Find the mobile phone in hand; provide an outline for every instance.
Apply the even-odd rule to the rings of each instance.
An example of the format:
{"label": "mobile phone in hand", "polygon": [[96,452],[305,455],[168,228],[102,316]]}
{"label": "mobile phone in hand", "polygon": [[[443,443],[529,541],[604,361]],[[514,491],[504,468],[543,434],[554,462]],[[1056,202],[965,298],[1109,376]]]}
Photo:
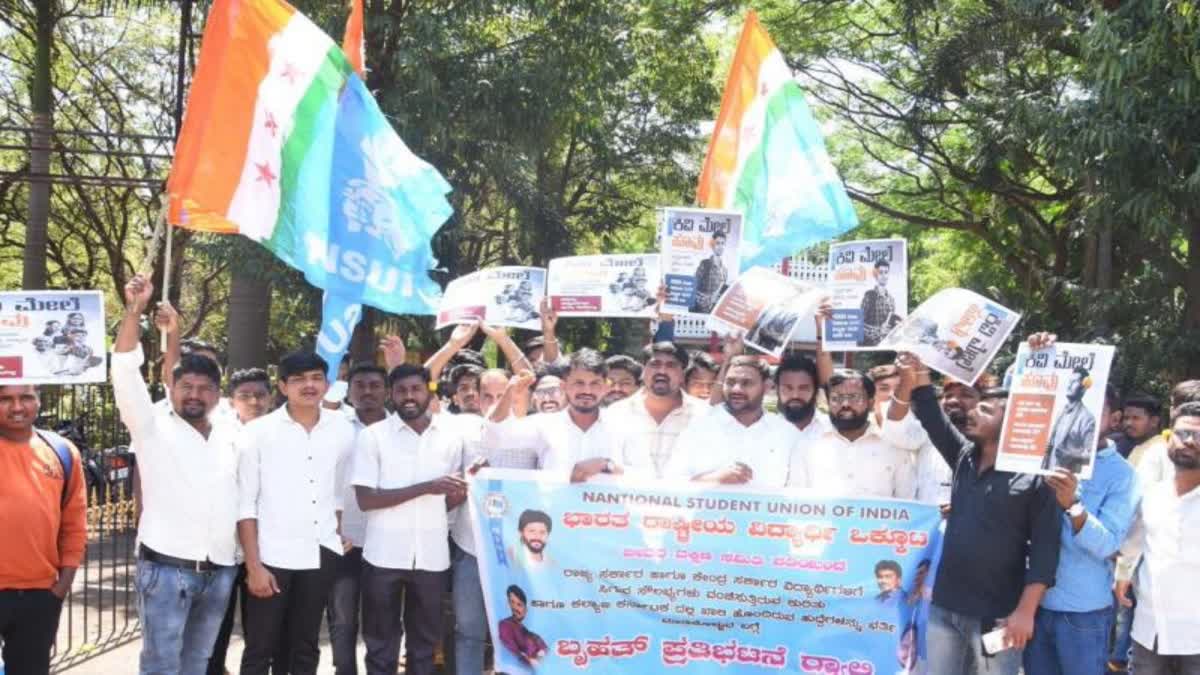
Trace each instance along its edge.
{"label": "mobile phone in hand", "polygon": [[1006,640],[1005,627],[1000,627],[987,633],[982,636],[984,651],[987,655],[994,655],[1009,648]]}

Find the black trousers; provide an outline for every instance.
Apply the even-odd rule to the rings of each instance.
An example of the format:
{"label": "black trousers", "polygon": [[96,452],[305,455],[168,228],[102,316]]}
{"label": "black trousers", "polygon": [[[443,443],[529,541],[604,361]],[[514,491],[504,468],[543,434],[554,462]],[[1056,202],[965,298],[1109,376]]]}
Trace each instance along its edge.
{"label": "black trousers", "polygon": [[268,671],[281,672],[276,654],[282,651],[286,653],[288,662],[285,672],[295,675],[315,675],[320,656],[319,632],[339,555],[322,547],[320,551],[320,569],[290,570],[266,566],[275,578],[280,592],[269,598],[259,598],[246,593],[243,620],[245,644],[241,665],[241,675],[267,675]]}
{"label": "black trousers", "polygon": [[28,590],[0,590],[0,639],[3,643],[2,657],[6,671],[15,675],[45,675],[49,673],[50,653],[55,641],[62,605],[62,601],[48,590],[32,589]]}
{"label": "black trousers", "polygon": [[[242,626],[246,621],[245,614],[247,590],[245,585],[246,573],[244,565],[238,565],[237,574],[226,611],[210,659],[206,675],[223,675],[227,671],[226,664],[228,647],[231,639],[235,622],[235,616],[240,605]],[[282,638],[275,655],[271,671],[272,675],[287,675],[287,643]],[[281,635],[286,635],[286,629]]]}
{"label": "black trousers", "polygon": [[443,621],[443,599],[448,587],[449,571],[399,570],[375,567],[365,560],[362,565],[361,592],[363,611],[363,636],[367,651],[366,662],[368,675],[393,675],[397,672],[401,637],[407,630],[405,674],[410,675],[433,675],[433,659],[436,645],[442,635]]}

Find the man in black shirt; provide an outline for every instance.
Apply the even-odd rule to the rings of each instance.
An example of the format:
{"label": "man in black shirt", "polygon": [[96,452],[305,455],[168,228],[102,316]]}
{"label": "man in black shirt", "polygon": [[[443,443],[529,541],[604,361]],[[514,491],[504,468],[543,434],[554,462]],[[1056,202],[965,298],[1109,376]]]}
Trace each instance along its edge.
{"label": "man in black shirt", "polygon": [[[1035,613],[1046,590],[1053,585],[1059,556],[1061,512],[1052,492],[1039,476],[994,470],[1008,392],[995,389],[983,392],[979,405],[968,413],[964,435],[950,423],[940,408],[927,369],[915,355],[904,353],[896,360],[902,376],[888,413],[890,419],[901,420],[910,406],[935,447],[954,471],[951,506],[933,594],[927,637],[930,673],[965,675],[977,673],[1016,675],[1021,665],[1021,651],[1033,635]],[[986,655],[981,635],[1003,626],[1006,649],[992,656]]]}

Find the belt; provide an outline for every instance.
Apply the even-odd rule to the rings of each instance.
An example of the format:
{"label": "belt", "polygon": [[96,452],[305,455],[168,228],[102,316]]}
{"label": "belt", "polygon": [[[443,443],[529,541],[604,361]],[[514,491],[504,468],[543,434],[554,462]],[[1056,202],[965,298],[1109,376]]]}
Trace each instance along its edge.
{"label": "belt", "polygon": [[159,553],[141,543],[138,552],[138,558],[150,562],[176,568],[190,570],[196,572],[209,572],[229,567],[217,564],[207,560],[203,561],[192,560],[179,558]]}

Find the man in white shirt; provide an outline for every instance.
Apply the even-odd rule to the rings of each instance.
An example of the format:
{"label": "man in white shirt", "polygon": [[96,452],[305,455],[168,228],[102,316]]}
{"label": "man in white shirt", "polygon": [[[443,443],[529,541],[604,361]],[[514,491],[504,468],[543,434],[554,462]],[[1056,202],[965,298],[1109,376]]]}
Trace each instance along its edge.
{"label": "man in white shirt", "polygon": [[245,646],[241,668],[242,675],[264,675],[272,667],[277,650],[287,654],[289,674],[314,675],[319,661],[319,632],[338,561],[347,546],[339,534],[342,506],[341,477],[353,448],[355,432],[343,413],[326,409],[321,405],[328,386],[326,361],[312,352],[295,352],[283,357],[278,368],[279,388],[288,401],[282,407],[246,425],[238,439],[239,537],[245,556],[248,595],[244,617]]}
{"label": "man in white shirt", "polygon": [[799,453],[800,462],[793,465],[792,484],[815,488],[846,496],[866,496],[911,499],[915,496],[915,471],[910,452],[893,446],[882,438],[873,419],[875,390],[874,383],[869,376],[854,370],[842,369],[834,372],[827,385],[831,426],[815,442]]}
{"label": "man in white shirt", "polygon": [[[343,505],[341,520],[341,535],[348,548],[338,562],[328,602],[327,618],[335,675],[357,675],[357,649],[361,598],[360,583],[366,527],[366,516],[358,506],[353,481],[353,461],[346,463],[341,486]],[[370,425],[380,422],[387,417],[387,370],[372,363],[362,363],[351,368],[347,377],[349,406],[343,410],[357,437]]]}
{"label": "man in white shirt", "polygon": [[[642,388],[608,406],[605,418],[612,433],[611,456],[588,458],[576,463],[571,480],[582,481],[606,470],[616,473],[628,473],[647,478],[663,478],[679,436],[687,427],[709,411],[709,403],[687,396],[682,390],[684,375],[689,363],[689,357],[686,350],[672,342],[659,342],[645,348],[643,363],[638,367],[642,381]],[[612,368],[615,357],[607,360],[607,367]]]}
{"label": "man in white shirt", "polygon": [[[483,593],[480,580],[474,540],[474,528],[465,503],[452,514],[451,533],[452,541],[451,556],[453,595],[456,674],[461,675],[478,675],[484,668],[484,652],[488,629]],[[490,467],[516,469],[537,469],[538,453],[531,448],[502,448],[485,451],[480,443],[484,419],[479,416],[459,414],[457,418],[467,435],[460,471],[467,476],[484,462]],[[480,405],[485,413],[502,401],[509,379],[507,371],[500,369],[488,369],[479,378],[479,393]]]}
{"label": "man in white shirt", "polygon": [[448,512],[466,501],[466,484],[458,473],[464,454],[463,426],[449,414],[430,415],[430,372],[421,366],[402,364],[389,373],[390,395],[396,414],[364,429],[356,444],[353,481],[359,505],[367,516],[361,585],[363,604],[363,634],[367,649],[367,675],[392,675],[397,672],[402,631],[407,631],[406,674],[432,675],[435,645],[442,635],[442,601],[449,582],[450,553],[448,542],[450,520]]}
{"label": "man in white shirt", "polygon": [[828,415],[817,410],[818,370],[816,362],[806,356],[795,354],[789,354],[783,358],[775,370],[774,379],[778,403],[778,411],[799,433],[799,439],[806,446],[820,438],[831,426]]}
{"label": "man in white shirt", "polygon": [[153,284],[138,274],[125,287],[126,307],[111,357],[115,402],[134,442],[142,449],[139,455],[145,506],[140,522],[136,586],[143,633],[139,672],[143,674],[203,675],[224,614],[235,576],[237,501],[237,470],[234,444],[235,428],[209,418],[220,396],[220,372],[215,362],[201,356],[184,356],[175,368],[169,408],[153,405],[140,372],[144,359],[140,342],[140,320],[153,294]]}
{"label": "man in white shirt", "polygon": [[1138,602],[1132,629],[1133,645],[1130,671],[1142,675],[1200,675],[1200,619],[1194,587],[1200,576],[1200,403],[1185,403],[1175,411],[1167,454],[1175,469],[1173,479],[1145,486],[1140,509],[1121,551],[1115,595],[1123,605],[1130,605],[1127,593],[1136,568],[1135,592]]}
{"label": "man in white shirt", "polygon": [[762,404],[769,378],[769,368],[765,363],[752,356],[736,356],[731,359],[724,378],[723,389],[724,403],[703,417],[680,435],[665,474],[669,478],[728,484],[742,484],[755,487],[778,488],[788,484],[790,459],[799,441],[799,432],[782,415],[767,415]]}
{"label": "man in white shirt", "polygon": [[582,459],[610,456],[611,435],[601,405],[607,390],[605,361],[602,356],[594,350],[584,348],[571,356],[563,383],[568,405],[566,410],[550,413],[540,413],[508,421],[510,403],[518,394],[519,389],[528,387],[530,378],[518,376],[509,383],[501,403],[490,412],[483,430],[482,445],[490,453],[503,448],[534,448],[539,456],[538,468],[548,471],[553,477],[565,480],[569,478],[576,464]]}

